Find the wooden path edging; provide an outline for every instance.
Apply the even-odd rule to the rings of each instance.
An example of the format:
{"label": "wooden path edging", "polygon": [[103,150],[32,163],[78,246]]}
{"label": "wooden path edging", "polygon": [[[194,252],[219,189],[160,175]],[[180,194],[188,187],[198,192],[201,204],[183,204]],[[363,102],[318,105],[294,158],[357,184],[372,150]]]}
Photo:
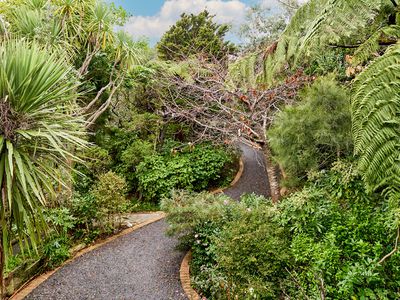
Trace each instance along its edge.
{"label": "wooden path edging", "polygon": [[[189,300],[201,300],[200,295],[193,289],[191,285],[190,270],[190,262],[192,258],[192,252],[190,249],[185,256],[181,264],[180,271],[180,278],[182,287],[186,295]],[[218,194],[222,193],[227,189],[237,184],[241,177],[243,173],[244,169],[244,162],[241,156],[239,163],[239,169],[234,179],[230,184],[229,187],[217,189],[211,192],[213,194]]]}
{"label": "wooden path edging", "polygon": [[211,191],[212,194],[218,194],[222,193],[227,189],[234,186],[240,179],[243,173],[244,169],[244,162],[242,156],[239,161],[239,169],[235,177],[228,187],[216,189],[216,190]]}

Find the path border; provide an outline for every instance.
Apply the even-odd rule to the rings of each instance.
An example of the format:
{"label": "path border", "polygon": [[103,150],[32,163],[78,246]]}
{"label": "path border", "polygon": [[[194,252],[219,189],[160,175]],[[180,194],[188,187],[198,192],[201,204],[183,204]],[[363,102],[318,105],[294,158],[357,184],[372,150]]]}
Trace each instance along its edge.
{"label": "path border", "polygon": [[[191,285],[190,270],[190,262],[192,259],[192,252],[193,251],[189,250],[182,261],[180,269],[180,278],[182,287],[186,295],[189,300],[201,300],[200,295],[193,289]],[[234,179],[227,188],[221,188],[211,191],[212,194],[218,194],[222,193],[227,189],[234,186],[239,181],[243,174],[244,168],[244,161],[242,155],[239,161],[239,169]]]}
{"label": "path border", "polygon": [[133,227],[125,229],[120,232],[97,243],[81,250],[74,254],[74,256],[66,261],[59,267],[53,270],[37,276],[33,278],[27,282],[16,291],[8,300],[21,300],[28,296],[31,292],[44,282],[60,269],[83,255],[88,253],[105,245],[110,243],[119,238],[135,231],[141,228],[161,220],[165,218],[166,214],[163,212],[157,212],[158,215],[148,220],[133,226]]}
{"label": "path border", "polygon": [[244,169],[244,163],[242,155],[239,160],[239,169],[235,177],[231,183],[227,187],[223,188],[219,188],[210,192],[213,194],[217,194],[222,193],[227,189],[232,187],[237,184],[237,183],[240,179],[242,176]]}
{"label": "path border", "polygon": [[180,271],[180,278],[182,287],[185,293],[189,300],[200,300],[201,298],[197,292],[193,289],[191,285],[190,272],[190,265],[189,265],[192,258],[192,252],[190,249],[185,256],[181,264]]}

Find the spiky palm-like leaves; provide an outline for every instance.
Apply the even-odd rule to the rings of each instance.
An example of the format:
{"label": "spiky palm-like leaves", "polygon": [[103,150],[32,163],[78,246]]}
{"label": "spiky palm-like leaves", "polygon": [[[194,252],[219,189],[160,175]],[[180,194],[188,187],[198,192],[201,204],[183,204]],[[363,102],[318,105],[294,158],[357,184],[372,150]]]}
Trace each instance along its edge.
{"label": "spiky palm-like leaves", "polygon": [[353,131],[355,143],[355,152],[360,155],[360,166],[364,173],[364,177],[371,188],[388,187],[392,189],[399,189],[400,185],[400,67],[400,45],[396,45],[387,51],[387,53],[372,63],[363,73],[359,75],[354,85],[352,108],[353,116]]}
{"label": "spiky palm-like leaves", "polygon": [[56,195],[52,186],[60,180],[56,171],[68,166],[68,162],[76,158],[68,151],[73,147],[85,147],[82,119],[71,114],[77,97],[76,90],[77,84],[72,74],[72,69],[66,65],[65,60],[48,53],[35,44],[31,45],[26,42],[9,41],[0,45],[0,173],[1,202],[0,207],[1,233],[3,250],[7,254],[10,244],[11,225],[16,227],[19,241],[28,240],[35,247],[45,228],[41,212],[46,200]]}

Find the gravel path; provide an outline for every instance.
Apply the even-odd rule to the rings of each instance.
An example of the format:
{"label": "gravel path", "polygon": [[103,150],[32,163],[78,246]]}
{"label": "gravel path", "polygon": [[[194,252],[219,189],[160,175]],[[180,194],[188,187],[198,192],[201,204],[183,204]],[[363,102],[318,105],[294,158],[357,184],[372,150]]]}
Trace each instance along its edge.
{"label": "gravel path", "polygon": [[[176,250],[177,239],[165,236],[167,226],[165,220],[161,220],[124,236],[110,243],[84,255],[62,268],[32,292],[26,299],[37,300],[67,300],[94,299],[99,300],[104,299],[111,300],[115,299],[122,300],[180,300],[187,299],[183,292],[179,278],[179,268],[185,253]],[[263,155],[260,151],[241,143],[240,147],[243,153],[244,170],[242,176],[236,185],[226,190],[225,194],[238,200],[243,193],[254,193],[265,196],[269,196],[269,190]]]}
{"label": "gravel path", "polygon": [[30,294],[26,299],[56,300],[93,299],[99,300],[104,299],[110,300],[114,299],[151,300],[180,300],[186,299],[179,280],[179,270],[181,262],[185,253],[176,250],[177,240],[164,235],[167,225],[165,221],[161,220],[124,236],[79,258],[62,268]]}
{"label": "gravel path", "polygon": [[239,144],[240,149],[243,153],[242,157],[244,164],[244,170],[242,175],[240,179],[236,185],[224,191],[224,193],[234,199],[239,200],[241,195],[248,193],[253,193],[264,196],[269,197],[270,193],[269,188],[268,179],[265,167],[265,162],[264,157],[262,152],[244,144]]}

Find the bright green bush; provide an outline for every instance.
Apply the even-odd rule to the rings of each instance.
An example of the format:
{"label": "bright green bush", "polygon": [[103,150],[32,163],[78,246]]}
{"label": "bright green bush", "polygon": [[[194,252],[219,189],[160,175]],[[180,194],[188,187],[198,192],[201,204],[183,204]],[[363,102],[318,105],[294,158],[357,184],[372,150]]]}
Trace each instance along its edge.
{"label": "bright green bush", "polygon": [[76,220],[76,226],[73,234],[76,239],[83,239],[88,242],[90,242],[97,238],[97,236],[102,232],[98,229],[98,225],[103,223],[102,219],[104,217],[101,211],[96,198],[92,194],[88,193],[83,195],[75,194],[72,200],[72,207],[71,211]]}
{"label": "bright green bush", "polygon": [[337,163],[330,172],[317,174],[313,179],[315,183],[310,183],[304,190],[293,195],[280,204],[279,223],[290,231],[291,244],[290,251],[294,260],[292,268],[297,283],[292,286],[291,293],[301,299],[305,294],[313,299],[324,293],[328,299],[398,299],[400,295],[400,254],[396,253],[383,263],[378,263],[386,254],[392,251],[397,232],[390,221],[390,210],[387,202],[379,195],[368,193],[361,178],[350,164]]}
{"label": "bright green bush", "polygon": [[352,165],[347,163],[335,163],[330,171],[310,173],[310,180],[302,190],[293,194],[277,205],[272,205],[270,201],[252,196],[242,198],[241,204],[222,196],[216,196],[205,194],[175,194],[173,198],[162,202],[162,207],[170,214],[168,220],[171,224],[171,231],[180,235],[185,243],[193,248],[193,258],[191,269],[195,287],[211,299],[278,299],[288,297],[287,299],[321,299],[322,295],[326,299],[400,299],[400,252],[395,252],[382,262],[382,258],[393,250],[396,238],[396,226],[392,218],[392,209],[388,201],[380,195],[368,192],[361,177]]}
{"label": "bright green bush", "polygon": [[299,96],[300,101],[297,105],[285,107],[278,115],[272,127],[268,132],[271,147],[275,157],[288,176],[286,183],[289,186],[296,186],[305,181],[307,177],[307,173],[313,170],[329,169],[333,162],[340,158],[346,157],[352,154],[350,99],[349,92],[339,84],[332,76],[319,78],[312,86],[305,89]]}
{"label": "bright green bush", "polygon": [[110,215],[119,211],[121,207],[126,201],[126,195],[127,187],[125,179],[111,171],[107,173],[99,176],[99,180],[98,181],[91,192],[95,198],[98,206],[106,215]]}
{"label": "bright green bush", "polygon": [[68,237],[55,235],[50,237],[43,246],[43,257],[45,260],[47,268],[53,269],[61,265],[65,261],[70,258],[70,252],[71,242]]}
{"label": "bright green bush", "polygon": [[171,225],[169,233],[179,234],[183,245],[191,246],[193,253],[193,259],[191,265],[194,285],[211,299],[229,299],[229,295],[234,299],[254,299],[253,297],[261,294],[268,295],[272,297],[278,295],[279,282],[281,269],[289,255],[283,251],[279,252],[275,250],[288,248],[282,230],[273,219],[276,210],[271,203],[263,198],[252,195],[242,198],[241,204],[223,195],[214,195],[207,193],[191,194],[184,193],[175,193],[171,199],[162,200],[162,208],[168,212],[168,220]]}
{"label": "bright green bush", "polygon": [[222,184],[225,178],[224,176],[226,172],[225,167],[232,162],[232,156],[224,150],[206,145],[200,145],[192,149],[186,149],[182,151],[163,156],[159,155],[148,156],[137,168],[137,176],[139,184],[139,189],[143,196],[147,200],[155,200],[170,196],[173,189],[184,189],[192,191],[200,191],[212,186]]}
{"label": "bright green bush", "polygon": [[217,269],[221,273],[226,277],[226,282],[224,287],[225,295],[233,295],[239,299],[277,299],[280,292],[280,283],[287,277],[284,270],[288,267],[290,259],[290,254],[287,250],[289,245],[284,236],[284,228],[280,227],[274,219],[276,214],[275,209],[269,205],[262,205],[257,207],[249,207],[246,211],[242,211],[239,218],[230,221],[213,237],[212,241]]}
{"label": "bright green bush", "polygon": [[145,158],[154,154],[154,144],[147,141],[139,140],[133,142],[125,149],[121,153],[119,157],[120,161],[115,167],[116,173],[123,175],[126,179],[129,186],[130,190],[137,188],[137,183],[136,168]]}

